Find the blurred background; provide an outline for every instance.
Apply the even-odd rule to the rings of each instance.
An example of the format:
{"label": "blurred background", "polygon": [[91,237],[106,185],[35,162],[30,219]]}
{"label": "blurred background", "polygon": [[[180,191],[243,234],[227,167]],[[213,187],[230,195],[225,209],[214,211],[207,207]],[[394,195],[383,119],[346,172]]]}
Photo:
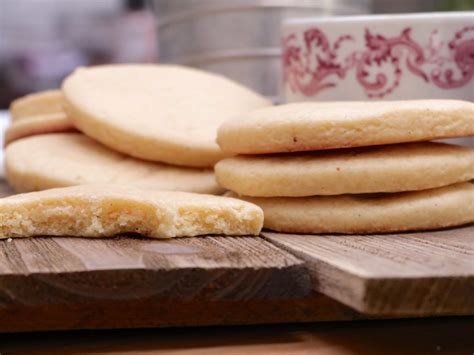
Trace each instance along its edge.
{"label": "blurred background", "polygon": [[375,13],[393,13],[435,11],[474,10],[474,0],[254,0],[67,0],[0,0],[0,109],[6,109],[14,98],[31,92],[60,87],[61,80],[77,66],[107,63],[170,62],[189,65],[225,74],[238,80],[269,96],[275,96],[279,78],[274,75],[280,65],[279,28],[282,19],[291,16],[330,16]]}

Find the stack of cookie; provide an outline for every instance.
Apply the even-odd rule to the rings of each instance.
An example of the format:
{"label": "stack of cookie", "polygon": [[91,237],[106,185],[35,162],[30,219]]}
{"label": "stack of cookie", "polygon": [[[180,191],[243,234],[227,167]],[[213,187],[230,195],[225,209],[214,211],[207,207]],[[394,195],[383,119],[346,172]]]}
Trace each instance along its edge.
{"label": "stack of cookie", "polygon": [[70,119],[68,118],[63,106],[63,98],[61,90],[52,90],[31,94],[14,101],[10,107],[11,124],[5,133],[5,137],[4,141],[6,145],[16,140],[33,135],[74,130],[74,127]]}
{"label": "stack of cookie", "polygon": [[216,183],[212,168],[215,163],[225,156],[215,142],[218,126],[231,116],[269,105],[269,101],[256,93],[224,77],[184,67],[160,65],[111,65],[78,69],[65,80],[61,90],[40,93],[21,98],[11,105],[13,123],[6,133],[5,168],[8,181],[16,190],[21,192],[95,183],[125,185],[154,190],[176,190],[202,193],[219,194],[223,191]]}
{"label": "stack of cookie", "polygon": [[474,135],[474,103],[449,100],[425,100],[421,101],[298,103],[260,109],[224,123],[218,131],[218,142],[223,151],[237,156],[222,160],[214,167],[219,185],[262,207],[265,215],[264,226],[275,231],[293,233],[373,233],[433,229],[461,225],[474,222],[474,186],[467,181],[474,179],[474,149],[444,143],[426,142],[434,139]]}

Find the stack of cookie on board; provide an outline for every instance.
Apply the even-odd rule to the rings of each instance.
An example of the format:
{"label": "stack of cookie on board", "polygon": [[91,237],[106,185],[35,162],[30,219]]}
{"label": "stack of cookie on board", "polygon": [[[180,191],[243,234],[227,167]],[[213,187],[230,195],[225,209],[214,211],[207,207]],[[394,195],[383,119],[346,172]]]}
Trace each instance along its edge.
{"label": "stack of cookie on board", "polygon": [[[264,226],[275,231],[293,233],[373,233],[442,228],[474,222],[474,186],[467,181],[474,179],[474,149],[429,141],[444,138],[474,135],[474,102],[447,100],[362,102],[302,103],[274,106],[264,97],[224,77],[185,67],[162,65],[109,65],[79,69],[66,78],[61,89],[27,96],[14,102],[11,108],[12,124],[6,133],[5,166],[7,181],[19,192],[44,191],[16,196],[0,201],[1,229],[14,237],[40,234],[101,236],[132,231],[155,237],[187,236],[205,234],[259,234],[264,219]],[[226,189],[241,200],[226,197],[162,192],[168,190],[221,195]]]}
{"label": "stack of cookie on board", "polygon": [[255,203],[265,211],[264,227],[280,232],[295,233],[376,233],[434,229],[461,225],[474,222],[474,185],[468,182],[474,178],[474,148],[427,141],[444,138],[474,135],[474,102],[448,100],[428,100],[422,101],[305,103],[297,103],[259,109],[224,123],[218,131],[218,143],[225,153],[237,155],[220,161],[214,168],[219,185],[232,191],[231,195]]}

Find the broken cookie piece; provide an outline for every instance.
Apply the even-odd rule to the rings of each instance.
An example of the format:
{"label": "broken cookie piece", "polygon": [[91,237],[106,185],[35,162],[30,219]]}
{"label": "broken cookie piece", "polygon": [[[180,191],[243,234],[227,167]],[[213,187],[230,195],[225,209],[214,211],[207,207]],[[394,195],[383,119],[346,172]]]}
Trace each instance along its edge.
{"label": "broken cookie piece", "polygon": [[19,237],[27,237],[40,235],[59,236],[105,237],[125,233],[135,233],[154,238],[167,238],[213,234],[234,235],[258,235],[263,225],[263,211],[254,204],[231,198],[182,192],[150,191],[121,186],[107,185],[83,185],[22,194],[0,199],[0,238]]}

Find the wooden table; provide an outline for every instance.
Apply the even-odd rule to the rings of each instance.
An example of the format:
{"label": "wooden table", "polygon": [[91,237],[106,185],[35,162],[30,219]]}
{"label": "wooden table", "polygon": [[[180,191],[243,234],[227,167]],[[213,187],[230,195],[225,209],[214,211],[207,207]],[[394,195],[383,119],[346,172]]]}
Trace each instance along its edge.
{"label": "wooden table", "polygon": [[[329,236],[276,234],[264,231],[260,237],[234,237],[212,236],[163,240],[125,236],[107,239],[69,238],[17,238],[0,240],[0,332],[135,328],[257,324],[396,318],[431,316],[474,315],[474,225],[449,230],[385,235],[355,236]],[[0,196],[12,193],[5,184],[0,184]]]}
{"label": "wooden table", "polygon": [[232,327],[149,329],[98,331],[59,332],[0,335],[0,351],[1,355],[12,354],[117,354],[200,354],[204,355],[231,354],[306,354],[329,355],[426,355],[430,354],[451,355],[472,355],[474,351],[474,316],[453,318],[422,319],[379,321],[336,322],[300,325],[279,325]]}
{"label": "wooden table", "polygon": [[[474,254],[474,226],[447,231],[386,236],[327,236],[281,235],[265,232],[261,238],[210,237],[169,241],[116,239],[103,241],[72,238],[55,239],[47,238],[2,241],[0,249],[0,306],[0,329],[8,331],[58,329],[113,328],[153,326],[264,323],[299,321],[327,321],[322,323],[141,329],[125,330],[93,330],[0,334],[0,354],[218,354],[314,354],[323,355],[474,354],[474,317],[391,320],[359,320],[372,316],[414,316],[461,314],[472,314],[474,277],[472,258]],[[204,290],[196,302],[177,298],[178,292],[165,292],[165,298],[156,287],[163,285],[172,271],[174,279],[189,278],[179,268],[185,261],[194,263],[203,269]],[[134,293],[125,293],[121,279],[113,278],[113,273],[134,270],[138,249],[148,255],[148,263],[138,265],[144,277],[125,284],[133,286]],[[246,283],[261,284],[249,300],[234,292],[220,300],[228,287]],[[135,298],[139,285],[156,293],[137,302]],[[218,271],[227,282],[207,282],[207,277]],[[100,287],[107,300],[98,304],[93,287]],[[264,273],[260,275],[255,267],[249,274],[247,265],[262,265]],[[209,248],[218,242],[223,253],[209,253]],[[72,284],[74,290],[90,290],[86,292],[64,293]],[[67,257],[57,258],[61,253],[50,252],[64,250],[70,252]],[[0,194],[11,193],[5,185],[0,184]],[[288,302],[287,290],[299,296]],[[155,267],[161,263],[167,266],[164,270]],[[104,258],[115,250],[114,258]],[[361,314],[347,306],[369,313]],[[201,251],[197,254],[189,253],[191,249]],[[336,322],[327,320],[352,320]],[[76,302],[71,306],[70,297]]]}

